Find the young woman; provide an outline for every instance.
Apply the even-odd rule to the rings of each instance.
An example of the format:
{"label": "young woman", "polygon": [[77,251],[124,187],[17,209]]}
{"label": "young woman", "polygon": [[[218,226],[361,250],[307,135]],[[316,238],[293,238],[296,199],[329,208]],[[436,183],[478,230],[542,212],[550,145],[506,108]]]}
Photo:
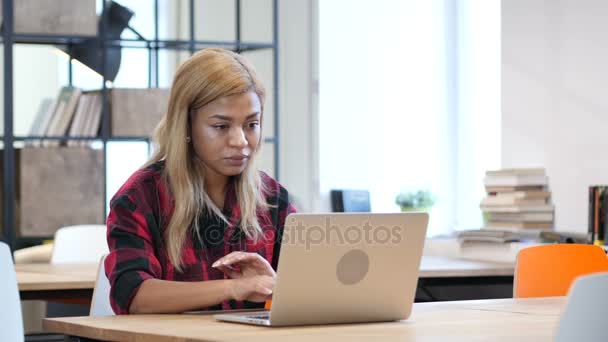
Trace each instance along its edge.
{"label": "young woman", "polygon": [[144,167],[133,174],[113,197],[107,222],[110,253],[105,262],[105,267],[111,286],[110,300],[115,313],[165,313],[204,309],[232,309],[261,307],[272,294],[284,221],[288,214],[295,211],[288,201],[288,192],[272,178],[256,169],[256,163],[261,145],[265,90],[252,66],[240,55],[221,49],[206,49],[195,54],[178,69],[173,82],[168,108],[155,133],[157,145],[156,153]]}

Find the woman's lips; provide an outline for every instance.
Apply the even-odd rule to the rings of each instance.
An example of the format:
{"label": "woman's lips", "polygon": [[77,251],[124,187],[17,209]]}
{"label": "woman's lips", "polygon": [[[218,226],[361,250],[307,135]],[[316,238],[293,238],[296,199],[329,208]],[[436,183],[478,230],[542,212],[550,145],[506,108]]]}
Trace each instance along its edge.
{"label": "woman's lips", "polygon": [[244,165],[247,161],[248,160],[248,156],[244,155],[236,155],[232,156],[225,158],[225,160],[229,165],[234,166],[240,166]]}

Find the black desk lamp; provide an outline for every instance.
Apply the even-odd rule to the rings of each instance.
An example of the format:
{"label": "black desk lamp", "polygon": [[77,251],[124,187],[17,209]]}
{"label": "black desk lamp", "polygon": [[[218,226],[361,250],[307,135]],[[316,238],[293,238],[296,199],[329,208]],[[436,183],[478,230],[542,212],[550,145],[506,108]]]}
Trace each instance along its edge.
{"label": "black desk lamp", "polygon": [[[104,39],[116,40],[120,39],[122,33],[126,27],[137,35],[139,39],[145,40],[141,35],[128,24],[135,12],[113,1],[110,1],[106,8],[108,18],[105,30],[105,37],[101,35],[102,29],[102,19],[100,18],[98,24],[98,36],[93,39],[87,39],[80,43],[68,46],[65,52],[75,59],[81,62],[101,75],[103,74],[102,61],[102,49],[99,40]],[[106,69],[105,75],[107,80],[114,81],[119,69],[121,61],[121,47],[111,48],[106,49]]]}

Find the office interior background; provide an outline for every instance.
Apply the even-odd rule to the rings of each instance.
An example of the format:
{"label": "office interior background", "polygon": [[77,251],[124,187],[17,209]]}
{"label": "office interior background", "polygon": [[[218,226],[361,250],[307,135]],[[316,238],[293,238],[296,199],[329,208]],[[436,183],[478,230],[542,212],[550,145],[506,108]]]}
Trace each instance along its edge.
{"label": "office interior background", "polygon": [[[571,0],[553,1],[531,0],[380,0],[375,2],[356,0],[283,0],[279,2],[279,173],[275,175],[293,195],[297,208],[304,212],[330,211],[329,189],[353,188],[370,190],[372,212],[398,211],[394,198],[401,190],[429,188],[438,198],[431,214],[429,236],[446,234],[456,229],[479,228],[483,222],[479,203],[484,194],[483,172],[502,167],[546,167],[554,205],[556,229],[583,233],[587,228],[587,186],[608,183],[608,160],[603,157],[608,123],[603,81],[607,78],[608,45],[602,43],[608,4],[601,0]],[[62,86],[67,84],[67,57],[50,46],[19,45],[14,47],[14,134],[27,136],[42,97],[55,97]],[[232,40],[234,36],[234,1],[198,0],[196,36],[211,40]],[[110,197],[126,178],[147,159],[149,150],[146,142],[108,142],[107,192]],[[243,0],[243,33],[253,40],[272,39],[272,0]],[[163,37],[188,37],[188,1],[159,0],[159,34]],[[147,87],[146,53],[124,49],[122,63],[113,87]],[[145,36],[153,36],[153,8],[150,1],[118,0],[136,13],[130,24]],[[159,86],[168,88],[177,66],[188,57],[188,52],[169,52],[159,55]],[[74,85],[87,89],[98,89],[102,78],[76,63],[73,74]],[[266,54],[250,57],[265,80],[271,80],[272,67]],[[262,167],[274,175],[273,159],[265,158]]]}

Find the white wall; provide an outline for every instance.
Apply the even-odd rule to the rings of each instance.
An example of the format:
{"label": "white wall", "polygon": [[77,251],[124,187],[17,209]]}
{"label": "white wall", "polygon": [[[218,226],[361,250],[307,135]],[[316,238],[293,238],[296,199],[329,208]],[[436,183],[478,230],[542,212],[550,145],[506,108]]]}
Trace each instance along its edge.
{"label": "white wall", "polygon": [[279,1],[279,84],[280,132],[281,136],[280,155],[280,180],[295,197],[296,207],[301,211],[318,211],[319,183],[318,160],[318,123],[316,105],[317,85],[317,0]]}
{"label": "white wall", "polygon": [[[57,66],[58,57],[53,47],[26,45],[16,45],[13,49],[13,109],[14,107],[13,126],[14,134],[21,136],[29,134],[32,122],[38,110],[41,98],[55,98],[59,92]],[[4,66],[3,49],[0,49],[2,55],[0,58],[0,83],[2,86],[0,88],[0,113],[4,112],[3,102],[4,98]],[[0,128],[3,129],[4,125],[4,116],[2,115],[0,122]]]}
{"label": "white wall", "polygon": [[606,94],[608,74],[608,44],[605,36],[608,31],[608,2],[601,0],[565,0],[557,1],[535,0],[505,0],[502,4],[502,167],[543,166],[547,168],[553,200],[556,206],[556,226],[558,230],[587,232],[587,187],[592,184],[608,184],[608,98]]}

